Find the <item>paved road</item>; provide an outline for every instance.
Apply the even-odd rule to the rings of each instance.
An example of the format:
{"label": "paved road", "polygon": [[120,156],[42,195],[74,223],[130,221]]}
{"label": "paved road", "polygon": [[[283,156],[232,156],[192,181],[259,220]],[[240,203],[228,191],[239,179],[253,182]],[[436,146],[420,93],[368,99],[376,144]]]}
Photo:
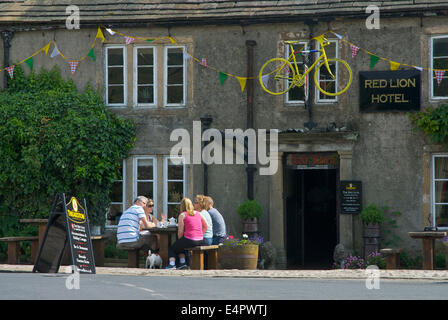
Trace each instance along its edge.
{"label": "paved road", "polygon": [[[77,282],[67,274],[0,273],[0,299],[32,299],[44,300],[48,299],[69,300],[113,300],[117,299],[130,300],[240,300],[248,299],[257,300],[353,300],[394,300],[399,299],[410,300],[419,299],[448,300],[448,281],[400,280],[380,280],[380,289],[367,289],[365,280],[358,279],[350,280],[314,279],[218,278],[119,275],[80,275],[79,282],[79,289],[76,289]],[[69,290],[67,286],[74,288]]]}

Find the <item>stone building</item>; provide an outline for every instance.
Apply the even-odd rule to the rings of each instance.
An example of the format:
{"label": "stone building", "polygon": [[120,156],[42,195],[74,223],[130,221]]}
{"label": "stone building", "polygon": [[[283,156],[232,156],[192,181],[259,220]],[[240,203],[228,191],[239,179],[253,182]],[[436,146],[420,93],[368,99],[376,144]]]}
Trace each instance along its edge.
{"label": "stone building", "polygon": [[[314,265],[329,266],[335,244],[340,243],[360,255],[363,246],[362,227],[357,214],[342,213],[341,181],[360,181],[362,185],[362,205],[373,203],[401,212],[394,231],[400,240],[393,244],[413,254],[419,254],[421,243],[408,237],[407,232],[421,230],[428,225],[444,225],[445,168],[448,154],[445,146],[433,144],[424,134],[415,131],[409,116],[411,112],[444,103],[448,96],[448,81],[444,75],[439,85],[432,68],[441,66],[448,55],[448,1],[393,1],[381,2],[336,0],[291,1],[163,0],[149,1],[55,1],[3,1],[0,5],[0,25],[3,41],[0,45],[2,66],[7,67],[28,57],[53,40],[48,53],[34,56],[34,70],[58,65],[64,77],[71,78],[81,90],[89,81],[104,92],[104,99],[112,112],[134,120],[137,127],[137,140],[129,158],[124,160],[122,180],[115,184],[107,228],[112,229],[121,211],[130,205],[135,196],[142,194],[154,197],[156,214],[175,214],[181,197],[205,192],[214,198],[216,207],[223,213],[230,233],[239,234],[243,225],[235,210],[250,194],[262,204],[264,210],[259,230],[278,250],[278,268]],[[278,160],[278,170],[273,175],[261,175],[259,162],[251,182],[252,167],[245,164],[215,164],[175,163],[170,157],[171,148],[178,142],[169,140],[174,129],[186,128],[193,138],[194,125],[202,123],[201,128],[230,129],[276,129],[278,133],[278,154],[271,154],[271,161]],[[263,90],[258,79],[259,70],[268,59],[287,56],[289,49],[284,40],[299,40],[301,44],[325,32],[330,43],[326,54],[347,61],[353,73],[353,81],[347,92],[335,97],[322,95],[309,80],[309,94],[305,96],[304,89],[295,89],[281,95],[272,95]],[[398,69],[418,72],[418,81],[411,94],[420,96],[417,104],[403,103],[398,108],[384,102],[385,107],[366,107],[361,100],[361,75],[379,77],[369,71],[382,71],[381,77],[398,81],[400,77],[391,72],[391,61],[401,63]],[[96,39],[94,49],[95,61],[88,57],[81,61],[73,75],[68,62],[86,56],[97,34],[99,26],[106,40]],[[378,4],[378,30],[370,25],[374,11],[365,11],[370,4]],[[382,58],[370,69],[370,53]],[[55,43],[66,59],[59,56],[51,57]],[[75,23],[79,8],[79,29],[67,29]],[[350,43],[361,49],[353,58]],[[389,90],[383,94],[401,94],[398,88]],[[127,45],[125,36],[135,38]],[[337,74],[342,82],[347,74]],[[0,79],[4,88],[6,75]]]}

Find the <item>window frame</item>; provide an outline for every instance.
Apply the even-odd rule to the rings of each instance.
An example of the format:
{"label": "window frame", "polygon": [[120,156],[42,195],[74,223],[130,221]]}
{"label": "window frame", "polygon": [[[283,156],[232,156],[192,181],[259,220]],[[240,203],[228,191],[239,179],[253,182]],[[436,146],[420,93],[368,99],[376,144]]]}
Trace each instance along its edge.
{"label": "window frame", "polygon": [[[164,203],[163,208],[164,212],[168,217],[168,205],[171,204],[176,204],[172,202],[168,203],[168,182],[183,182],[183,197],[187,196],[186,195],[187,189],[187,184],[186,177],[187,179],[186,170],[186,162],[184,157],[176,156],[164,156],[163,161],[164,161],[163,166],[163,189],[164,187],[163,195]],[[183,172],[183,180],[173,179],[170,180],[168,176],[168,163],[169,159],[180,159],[182,160]]]}
{"label": "window frame", "polygon": [[[289,106],[300,105],[304,105],[306,101],[304,100],[289,100],[289,95],[290,89],[285,95],[285,105],[289,107]],[[289,48],[290,50],[290,48],[288,44],[285,44],[285,58],[287,61],[290,55]],[[298,45],[302,47],[308,44],[308,41],[304,40],[299,40],[299,41]],[[312,80],[311,72],[308,76],[308,81]],[[286,83],[289,80],[285,80]],[[285,83],[286,86],[289,84]],[[305,92],[305,96],[306,98],[306,94]],[[303,87],[300,88],[304,88],[304,85]]]}
{"label": "window frame", "polygon": [[[163,64],[163,70],[164,74],[163,85],[163,108],[171,109],[180,108],[185,108],[187,99],[187,65],[185,57],[183,53],[187,48],[183,45],[166,45],[162,47],[164,51]],[[182,58],[183,64],[183,103],[168,103],[168,53],[169,49],[174,49],[178,48],[182,49],[183,59]]]}
{"label": "window frame", "polygon": [[[152,199],[154,203],[153,213],[155,217],[159,217],[157,215],[157,183],[158,179],[157,172],[157,156],[149,156],[143,155],[141,156],[137,156],[133,157],[133,167],[132,188],[133,201],[140,194],[137,194],[138,182],[148,182],[152,181],[153,185],[153,197]],[[149,159],[153,160],[153,180],[137,180],[138,168],[138,160],[147,160]],[[149,196],[147,195],[142,195],[143,196]]]}
{"label": "window frame", "polygon": [[[110,44],[112,45],[106,45],[105,48],[104,70],[105,88],[105,103],[107,107],[120,108],[126,108],[128,103],[127,102],[128,97],[127,96],[128,85],[127,72],[127,65],[128,63],[126,45]],[[124,89],[123,96],[123,103],[109,103],[109,97],[108,90],[109,86],[108,79],[108,53],[109,49],[122,49],[123,55],[123,91]]]}
{"label": "window frame", "polygon": [[[325,99],[319,98],[320,93],[319,89],[315,86],[314,87],[314,102],[317,104],[329,104],[337,103],[338,101],[338,96],[335,96],[330,99]],[[327,40],[331,43],[335,43],[335,56],[333,57],[328,57],[327,55],[327,58],[339,58],[339,41],[336,39],[329,39]],[[339,64],[336,64],[335,84],[335,88],[338,88],[339,83],[338,82],[339,77],[338,76],[338,68]],[[313,72],[319,72],[318,77],[317,76],[319,82],[320,80],[320,73],[318,69],[317,68],[317,64],[314,71],[313,69]],[[317,45],[316,49],[319,50],[320,48],[320,43],[316,41]],[[317,54],[316,61],[320,56],[320,52],[318,52]]]}
{"label": "window frame", "polygon": [[[151,45],[145,45],[135,45],[133,48],[133,62],[132,60],[133,66],[133,108],[157,108],[158,104],[157,102],[158,100],[158,89],[157,66],[157,46]],[[145,49],[150,47],[153,51],[153,87],[154,103],[138,103],[138,49]]]}
{"label": "window frame", "polygon": [[[122,211],[123,213],[126,209],[126,161],[124,160],[123,159],[122,166]],[[105,228],[108,229],[115,229],[118,227],[118,223],[117,225],[108,225],[107,222],[107,212],[106,215],[106,222]],[[116,202],[111,201],[109,205],[118,204],[120,203]],[[121,180],[117,180],[115,181],[119,181]]]}
{"label": "window frame", "polygon": [[[432,165],[431,172],[431,215],[432,225],[433,227],[437,226],[436,223],[436,204],[443,205],[448,205],[448,201],[447,203],[440,202],[442,203],[436,203],[435,200],[435,183],[439,181],[447,181],[448,183],[448,178],[442,179],[436,179],[435,176],[435,159],[438,158],[448,158],[448,154],[446,153],[435,153],[431,155],[431,167]],[[448,231],[448,227],[438,227],[438,230],[447,231]]]}
{"label": "window frame", "polygon": [[[448,94],[445,96],[435,96],[434,93],[434,76],[435,78],[433,64],[434,60],[433,53],[434,55],[434,50],[433,43],[434,45],[434,40],[439,39],[448,38],[448,35],[439,35],[437,36],[431,36],[429,40],[430,54],[430,67],[428,71],[429,77],[428,75],[429,82],[428,80],[429,84],[430,100],[444,100],[448,99]],[[443,77],[442,82],[444,78],[446,82],[448,78],[448,70]],[[446,57],[448,58],[448,54]]]}

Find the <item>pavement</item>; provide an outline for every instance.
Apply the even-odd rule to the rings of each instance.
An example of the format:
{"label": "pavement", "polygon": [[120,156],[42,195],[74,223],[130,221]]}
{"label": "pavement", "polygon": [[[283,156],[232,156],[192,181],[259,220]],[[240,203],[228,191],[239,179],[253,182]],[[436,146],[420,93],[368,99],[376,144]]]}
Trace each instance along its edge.
{"label": "pavement", "polygon": [[[235,269],[225,270],[176,270],[133,268],[105,267],[96,267],[96,274],[119,275],[150,276],[196,277],[201,277],[205,278],[209,277],[248,278],[292,278],[315,279],[366,279],[366,275],[372,272],[365,269],[343,270],[339,269],[329,270],[239,270]],[[417,270],[404,269],[400,270],[377,270],[381,279],[414,280],[419,280],[448,281],[448,270]],[[0,264],[0,273],[5,272],[21,272],[32,273],[33,265],[16,265]],[[58,273],[72,273],[71,266],[61,266]]]}

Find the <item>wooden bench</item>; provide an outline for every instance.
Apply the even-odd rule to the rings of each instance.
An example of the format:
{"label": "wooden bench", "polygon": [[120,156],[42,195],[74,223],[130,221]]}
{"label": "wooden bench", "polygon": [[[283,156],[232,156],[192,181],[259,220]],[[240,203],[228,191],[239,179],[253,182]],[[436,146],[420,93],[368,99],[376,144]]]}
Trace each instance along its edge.
{"label": "wooden bench", "polygon": [[8,237],[0,238],[0,241],[7,242],[8,244],[8,264],[19,264],[20,248],[20,242],[25,241],[31,241],[31,259],[33,264],[36,259],[39,248],[39,241],[38,236],[25,236],[21,237]]}
{"label": "wooden bench", "polygon": [[190,258],[190,269],[195,270],[204,270],[204,253],[207,252],[208,260],[207,258],[208,269],[218,269],[218,251],[219,245],[211,245],[209,246],[198,246],[190,248],[184,249],[189,252]]}
{"label": "wooden bench", "polygon": [[386,249],[381,249],[380,252],[381,253],[385,255],[386,263],[386,269],[398,269],[400,265],[400,254],[401,250],[400,249],[384,248]]}

